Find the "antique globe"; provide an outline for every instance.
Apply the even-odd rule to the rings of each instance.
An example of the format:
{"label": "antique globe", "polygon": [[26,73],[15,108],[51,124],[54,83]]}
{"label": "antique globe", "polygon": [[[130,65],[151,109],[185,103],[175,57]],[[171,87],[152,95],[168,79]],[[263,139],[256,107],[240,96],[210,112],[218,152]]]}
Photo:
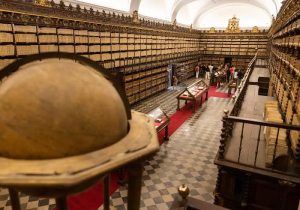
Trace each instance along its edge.
{"label": "antique globe", "polygon": [[0,156],[15,159],[48,159],[59,158],[83,154],[101,149],[113,144],[123,138],[128,133],[128,122],[124,104],[119,94],[115,88],[103,75],[92,68],[67,59],[48,59],[44,60],[32,62],[23,66],[17,71],[3,81],[0,86]]}
{"label": "antique globe", "polygon": [[124,91],[119,83],[119,77],[102,68],[99,64],[84,57],[68,53],[47,53],[40,55],[32,55],[11,64],[0,71],[0,179],[0,187],[8,187],[13,210],[20,210],[20,205],[18,192],[40,197],[48,197],[55,198],[58,210],[68,210],[67,197],[71,194],[78,193],[92,186],[100,180],[104,180],[104,209],[109,209],[109,181],[108,174],[115,170],[126,166],[128,174],[128,200],[127,209],[138,210],[140,201],[142,172],[143,168],[142,161],[159,150],[159,145],[153,120],[145,114],[131,110]]}

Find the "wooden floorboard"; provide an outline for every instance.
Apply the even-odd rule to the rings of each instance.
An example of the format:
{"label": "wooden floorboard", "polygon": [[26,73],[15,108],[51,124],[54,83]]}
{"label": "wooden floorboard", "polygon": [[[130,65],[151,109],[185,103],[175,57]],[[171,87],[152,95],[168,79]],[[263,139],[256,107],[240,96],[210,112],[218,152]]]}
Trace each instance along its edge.
{"label": "wooden floorboard", "polygon": [[258,78],[261,77],[270,77],[270,74],[268,69],[266,68],[254,68],[252,73],[249,79],[249,82],[258,82]]}
{"label": "wooden floorboard", "polygon": [[[233,128],[232,137],[229,138],[227,143],[225,155],[225,159],[245,164],[254,166],[255,162],[255,159],[257,144],[259,140],[258,149],[256,164],[257,167],[265,168],[265,147],[264,128],[262,125],[259,136],[259,126],[255,125],[245,124],[243,131],[243,137],[241,137],[242,129],[242,123],[236,123]],[[266,101],[275,100],[273,97],[266,96],[262,96],[258,95],[258,91],[259,87],[256,85],[249,85],[242,106],[239,116],[241,117],[260,120],[263,120],[264,105]],[[251,77],[252,79],[257,81],[258,77],[263,76],[268,76],[264,68],[255,68]],[[239,151],[241,139],[242,139],[241,150],[239,159]],[[263,72],[260,70],[263,69]]]}

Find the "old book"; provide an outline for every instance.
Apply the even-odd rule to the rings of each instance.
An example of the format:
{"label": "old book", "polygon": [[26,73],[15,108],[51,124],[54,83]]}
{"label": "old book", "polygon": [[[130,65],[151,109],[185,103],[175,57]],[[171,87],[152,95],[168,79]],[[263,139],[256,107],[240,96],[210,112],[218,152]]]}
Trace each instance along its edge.
{"label": "old book", "polygon": [[127,58],[127,52],[121,52],[120,54],[120,58],[124,58],[122,59]]}
{"label": "old book", "polygon": [[42,43],[56,43],[58,42],[57,37],[57,35],[39,35],[39,42]]}
{"label": "old book", "polygon": [[111,50],[114,51],[119,51],[120,49],[120,45],[116,44],[112,45],[112,46]]}
{"label": "old book", "polygon": [[43,27],[39,27],[38,29],[39,33],[50,34],[56,34],[57,32],[56,33],[56,28]]}
{"label": "old book", "polygon": [[92,44],[100,44],[100,37],[89,37],[89,43]]}
{"label": "old book", "polygon": [[14,28],[15,32],[23,32],[32,33],[36,33],[37,31],[37,30],[36,26],[18,25],[14,25]]}
{"label": "old book", "polygon": [[119,38],[117,37],[113,37],[115,38],[111,38],[111,43],[119,43]]}
{"label": "old book", "polygon": [[17,55],[24,55],[37,54],[39,53],[38,46],[39,45],[30,45],[22,46],[18,45],[20,46],[16,46],[17,50]]}
{"label": "old book", "polygon": [[50,52],[58,52],[58,46],[56,45],[40,45],[40,49],[41,53]]}
{"label": "old book", "polygon": [[73,29],[57,29],[57,33],[63,35],[73,35]]}
{"label": "old book", "polygon": [[100,45],[90,45],[89,47],[89,51],[92,52],[100,52],[101,48]]}
{"label": "old book", "polygon": [[132,44],[135,43],[135,39],[133,38],[128,38],[127,41],[128,44]]}
{"label": "old book", "polygon": [[79,44],[84,43],[88,43],[88,37],[84,36],[75,36],[75,43],[81,43]]}
{"label": "old book", "polygon": [[0,56],[10,56],[14,55],[14,45],[0,45]]}
{"label": "old book", "polygon": [[119,59],[120,57],[120,53],[112,53],[112,59],[114,60],[115,59]]}
{"label": "old book", "polygon": [[88,35],[88,31],[86,30],[74,30],[74,34],[76,35],[87,36]]}
{"label": "old book", "polygon": [[74,53],[74,46],[72,45],[63,45],[59,46],[59,51],[61,52],[65,52]]}
{"label": "old book", "polygon": [[88,36],[91,37],[99,37],[100,35],[101,34],[97,31],[88,31]]}
{"label": "old book", "polygon": [[111,50],[111,46],[109,45],[101,45],[101,52],[110,52]]}
{"label": "old book", "polygon": [[59,43],[74,43],[74,39],[72,35],[59,35]]}
{"label": "old book", "polygon": [[9,43],[9,42],[13,43],[13,34],[10,33],[0,32],[0,43]]}
{"label": "old book", "polygon": [[100,61],[100,54],[90,54],[90,59],[94,61]]}
{"label": "old book", "polygon": [[110,44],[111,42],[110,37],[102,37],[101,35],[101,43],[106,44]]}
{"label": "old book", "polygon": [[17,42],[32,43],[37,43],[37,38],[36,34],[15,34],[15,41]]}
{"label": "old book", "polygon": [[11,32],[12,30],[12,26],[13,25],[9,24],[0,23],[0,31],[4,31]]}
{"label": "old book", "polygon": [[101,58],[103,61],[110,60],[111,60],[111,54],[109,53],[103,53],[102,55],[101,53]]}
{"label": "old book", "polygon": [[104,63],[104,68],[109,69],[113,67],[113,63],[111,62],[106,62],[108,63]]}
{"label": "old book", "polygon": [[88,45],[76,45],[75,47],[76,53],[87,53],[88,51]]}

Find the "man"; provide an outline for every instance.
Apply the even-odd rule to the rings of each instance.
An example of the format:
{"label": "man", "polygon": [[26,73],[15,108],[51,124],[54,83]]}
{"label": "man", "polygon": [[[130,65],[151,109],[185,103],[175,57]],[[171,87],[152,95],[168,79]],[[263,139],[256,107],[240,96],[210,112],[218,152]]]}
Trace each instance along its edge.
{"label": "man", "polygon": [[209,70],[207,66],[203,65],[203,66],[205,73],[205,79],[207,79],[208,81],[209,77]]}
{"label": "man", "polygon": [[195,70],[196,76],[196,80],[199,76],[200,69],[199,65],[196,65]]}
{"label": "man", "polygon": [[177,90],[178,80],[178,79],[174,74],[173,77],[173,91],[174,89]]}
{"label": "man", "polygon": [[211,76],[212,75],[214,66],[211,64],[208,66],[209,72],[209,80]]}

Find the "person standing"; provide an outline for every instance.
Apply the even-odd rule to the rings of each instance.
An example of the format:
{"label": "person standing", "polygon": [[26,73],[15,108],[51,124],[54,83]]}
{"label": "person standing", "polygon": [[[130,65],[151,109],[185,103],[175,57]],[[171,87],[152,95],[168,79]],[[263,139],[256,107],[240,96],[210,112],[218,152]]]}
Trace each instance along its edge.
{"label": "person standing", "polygon": [[237,86],[238,86],[243,78],[243,73],[241,69],[239,69],[239,71],[237,73]]}
{"label": "person standing", "polygon": [[230,70],[228,64],[226,64],[225,67],[226,80],[227,84],[230,80]]}
{"label": "person standing", "polygon": [[199,76],[200,69],[199,65],[196,65],[195,69],[196,77],[197,79]]}
{"label": "person standing", "polygon": [[235,70],[234,66],[231,66],[230,69],[230,79],[234,79],[234,74]]}
{"label": "person standing", "polygon": [[205,79],[209,80],[209,69],[206,65],[205,70]]}
{"label": "person standing", "polygon": [[174,74],[173,77],[173,90],[176,89],[177,91],[178,79]]}
{"label": "person standing", "polygon": [[211,64],[208,66],[209,72],[209,80],[211,78],[213,71],[214,66]]}

